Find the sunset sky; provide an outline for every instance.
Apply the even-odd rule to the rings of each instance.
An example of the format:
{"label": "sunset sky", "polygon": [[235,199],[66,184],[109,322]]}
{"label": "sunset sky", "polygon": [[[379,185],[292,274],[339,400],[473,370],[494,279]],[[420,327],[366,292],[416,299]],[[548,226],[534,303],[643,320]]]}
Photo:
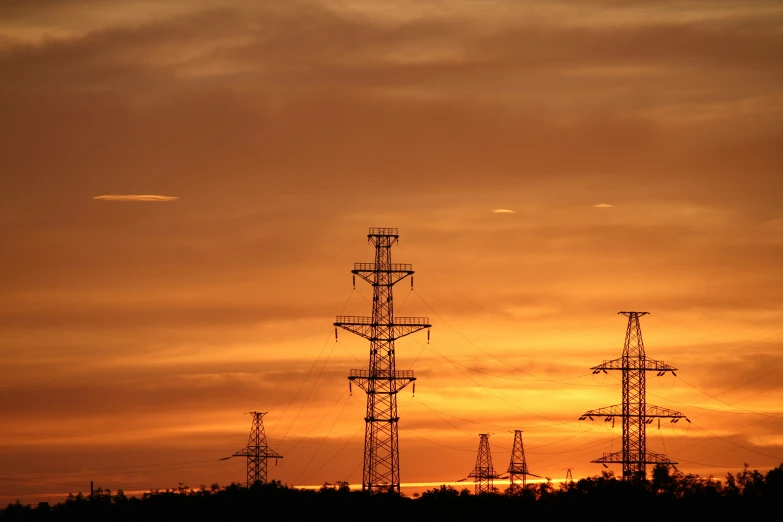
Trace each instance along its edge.
{"label": "sunset sky", "polygon": [[0,1],[0,502],[51,500],[95,486],[132,491],[246,480],[244,460],[217,461],[246,445],[252,410],[264,411],[269,445],[285,456],[269,477],[302,486],[342,480],[361,485],[364,394],[347,392],[349,369],[366,367],[369,344],[345,331],[334,341],[335,315],[370,315],[371,287],[350,277],[353,262],[373,260],[365,235],[370,226],[397,227],[401,235],[392,260],[414,264],[415,288],[404,282],[394,289],[398,314],[431,318],[431,343],[423,332],[397,342],[397,368],[417,371],[416,396],[407,389],[399,395],[402,484],[456,482],[475,465],[479,433],[490,433],[495,468],[507,469],[514,429],[522,429],[530,472],[555,480],[599,474],[605,468],[589,461],[620,448],[621,424],[577,421],[585,410],[621,403],[619,375],[592,376],[590,367],[621,355],[626,322],[619,310],[649,311],[641,321],[648,355],[678,368],[677,377],[648,375],[648,403],[682,411],[693,423],[650,425],[647,449],[668,454],[682,471],[720,477],[743,466],[767,470],[783,461],[783,9],[780,1],[442,0],[145,0]]}

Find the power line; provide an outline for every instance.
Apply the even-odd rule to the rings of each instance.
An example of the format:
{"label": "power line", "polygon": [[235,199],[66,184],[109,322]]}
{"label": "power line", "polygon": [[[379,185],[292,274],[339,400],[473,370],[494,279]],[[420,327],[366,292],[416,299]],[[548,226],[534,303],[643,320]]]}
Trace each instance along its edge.
{"label": "power line", "polygon": [[323,446],[326,440],[336,424],[343,412],[350,399],[350,395],[345,401],[340,411],[329,429],[323,438],[308,462],[293,482],[296,483],[312,462]]}
{"label": "power line", "polygon": [[[780,341],[760,341],[749,339],[740,339],[727,336],[723,336],[711,330],[710,335],[715,335],[723,337],[732,341],[736,341],[735,343],[726,345],[725,343],[707,340],[707,337],[701,338],[686,334],[684,336],[691,339],[712,344],[718,344],[727,347],[733,347],[748,343],[766,345],[781,345]],[[691,327],[687,327],[671,319],[671,318],[659,315],[655,317],[662,321],[676,326],[689,332],[698,331]],[[766,337],[769,338],[780,335],[780,331],[776,331],[773,335]],[[768,332],[773,331],[770,329],[765,331]]]}
{"label": "power line", "polygon": [[[742,410],[747,413],[759,415],[777,419],[783,420],[783,418],[773,415],[754,411],[746,409],[718,398],[699,388],[684,379],[681,378],[682,381],[696,390],[708,396],[725,404]],[[773,389],[783,385],[783,383],[781,383],[769,389]],[[714,411],[720,411],[719,409]]]}
{"label": "power line", "polygon": [[305,440],[310,436],[310,435],[332,411],[342,399],[345,395],[348,390],[344,390],[338,397],[337,399],[329,409],[314,426],[310,429],[308,433],[298,441],[290,448],[286,452],[287,456],[289,454]]}
{"label": "power line", "polygon": [[324,370],[328,363],[335,346],[337,343],[335,341],[329,351],[309,391],[292,422],[289,425],[284,435],[279,444],[282,444],[284,440],[285,440],[291,429],[298,419],[301,413],[308,401]]}
{"label": "power line", "polygon": [[[319,361],[331,338],[331,330],[318,355],[305,376],[294,395],[291,399],[281,415],[270,429],[270,434],[274,432],[275,428],[286,414],[296,398]],[[349,294],[340,312],[343,313],[347,307],[354,292],[353,289]],[[301,411],[301,407],[297,415],[297,419]],[[289,430],[295,421],[296,419],[289,426]],[[286,439],[284,435],[283,440]],[[287,436],[288,431],[286,433]]]}
{"label": "power line", "polygon": [[[594,384],[583,384],[562,382],[566,380],[582,378],[591,374],[585,374],[572,377],[567,377],[560,379],[553,379],[540,376],[516,367],[491,354],[476,344],[460,332],[451,324],[447,321],[420,295],[418,291],[414,290],[416,294],[427,307],[445,324],[466,342],[486,355],[506,366],[516,371],[530,376],[534,378],[526,380],[528,382],[540,381],[545,382],[552,382],[565,385],[590,386],[602,386]],[[481,371],[470,368],[468,369],[482,373]],[[505,378],[507,377],[496,376],[495,377]],[[521,379],[512,379],[515,380],[523,380]]]}
{"label": "power line", "polygon": [[352,435],[350,439],[327,460],[322,466],[317,469],[306,478],[305,477],[304,482],[308,482],[312,477],[323,469],[327,465],[339,454],[350,444],[359,433],[363,430],[360,428]]}
{"label": "power line", "polygon": [[[780,420],[780,417],[773,416],[751,411],[743,412],[733,412],[722,410],[711,409],[683,403],[669,399],[672,402],[694,408],[705,410],[716,413],[741,414],[754,414],[762,416],[766,418],[772,418]],[[737,444],[727,439],[711,433],[703,427],[698,426],[704,431],[713,435],[712,437],[697,442],[688,446],[673,451],[673,454],[677,453],[681,453],[684,449],[688,449],[705,443],[716,438],[719,438],[737,446],[755,452],[755,450],[745,446]],[[715,395],[716,396],[734,390],[768,375],[775,373],[781,369],[779,368],[760,377],[751,380]],[[744,398],[742,400],[765,392],[783,386],[783,383],[781,383]],[[760,418],[760,420],[746,425],[729,433],[736,433],[765,420]],[[650,395],[661,398],[663,397],[650,392]],[[732,406],[737,406],[730,403],[726,403]],[[690,385],[699,391],[697,387]],[[771,456],[763,453],[761,455]],[[612,376],[613,378],[617,379],[616,377]],[[694,418],[698,417],[697,414]]]}
{"label": "power line", "polygon": [[[739,388],[745,385],[759,380],[761,377],[755,378],[751,380],[715,395],[711,395],[678,376],[676,378],[681,380],[693,388],[707,396],[718,400],[729,406],[744,410],[745,411],[739,412],[730,411],[698,406],[709,399],[705,399],[694,404],[685,403],[668,398],[665,400],[691,408],[703,410],[712,413],[720,413],[742,415],[757,415],[782,420],[783,418],[773,414],[769,414],[746,409],[729,402],[717,398],[717,396]],[[775,385],[740,399],[736,402],[750,398],[783,386],[783,382]],[[652,392],[647,393],[658,398],[665,398]],[[763,377],[775,373],[783,368],[778,369],[765,375]],[[612,378],[619,380],[616,376],[611,375]],[[693,415],[694,419],[700,415]]]}
{"label": "power line", "polygon": [[558,425],[566,425],[573,424],[573,421],[558,422],[546,417],[527,410],[509,401],[488,388],[487,388],[460,369],[459,367],[448,358],[435,349],[432,343],[429,346],[430,350],[434,351],[438,355],[453,365],[456,369],[475,384],[500,400],[513,407],[530,415],[538,417]]}
{"label": "power line", "polygon": [[735,442],[720,435],[714,433],[699,425],[694,422],[693,425],[698,428],[708,433],[713,437],[718,438],[735,446],[746,450],[756,454],[768,457],[773,458],[779,461],[783,461],[783,457],[777,456],[762,452],[756,450],[752,448]]}

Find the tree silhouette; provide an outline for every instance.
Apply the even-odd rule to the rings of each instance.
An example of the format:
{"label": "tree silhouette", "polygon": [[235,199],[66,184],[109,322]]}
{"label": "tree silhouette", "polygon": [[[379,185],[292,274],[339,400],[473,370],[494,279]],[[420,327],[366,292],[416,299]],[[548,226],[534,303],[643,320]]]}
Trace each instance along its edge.
{"label": "tree silhouette", "polygon": [[0,511],[0,522],[31,521],[117,521],[121,522],[178,520],[201,521],[236,521],[262,518],[269,521],[306,520],[372,512],[374,521],[392,521],[473,520],[487,515],[537,518],[591,520],[625,520],[632,512],[634,519],[649,520],[746,519],[776,512],[783,506],[783,463],[766,473],[744,467],[740,472],[727,474],[725,482],[658,466],[653,469],[650,480],[636,482],[620,480],[610,471],[555,486],[550,481],[528,485],[519,491],[474,495],[466,488],[459,490],[446,485],[430,489],[412,498],[392,492],[370,494],[352,490],[346,481],[327,483],[317,491],[292,488],[277,481],[253,484],[249,489],[242,484],[201,486],[193,489],[183,483],[164,491],[152,490],[138,497],[129,497],[121,490],[114,491],[98,487],[91,496],[70,493],[64,501],[52,506],[44,502],[35,508],[15,501]]}

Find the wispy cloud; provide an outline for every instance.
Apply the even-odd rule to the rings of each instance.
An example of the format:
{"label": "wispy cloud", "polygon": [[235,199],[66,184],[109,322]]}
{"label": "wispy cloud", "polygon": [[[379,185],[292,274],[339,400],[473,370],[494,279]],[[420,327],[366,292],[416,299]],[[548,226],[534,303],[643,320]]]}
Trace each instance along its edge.
{"label": "wispy cloud", "polygon": [[514,214],[517,212],[516,211],[508,209],[496,209],[492,210],[493,213],[506,214]]}
{"label": "wispy cloud", "polygon": [[768,221],[763,225],[767,228],[780,231],[783,231],[783,218],[779,219],[775,219],[770,221]]}
{"label": "wispy cloud", "polygon": [[178,200],[179,198],[174,196],[156,195],[139,195],[129,194],[127,195],[102,195],[93,197],[94,200],[115,201],[131,201],[154,202],[166,202]]}
{"label": "wispy cloud", "polygon": [[601,203],[593,205],[593,207],[598,208],[614,208],[614,205],[609,204],[605,203]]}

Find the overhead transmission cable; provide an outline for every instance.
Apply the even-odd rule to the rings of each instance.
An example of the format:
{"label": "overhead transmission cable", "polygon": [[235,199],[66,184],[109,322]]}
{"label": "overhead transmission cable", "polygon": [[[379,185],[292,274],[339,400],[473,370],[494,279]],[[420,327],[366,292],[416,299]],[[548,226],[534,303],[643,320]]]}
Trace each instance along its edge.
{"label": "overhead transmission cable", "polygon": [[[595,384],[585,384],[562,382],[568,380],[582,378],[592,374],[586,374],[570,377],[566,377],[559,379],[546,378],[521,369],[504,361],[485,350],[476,344],[458,330],[431,306],[421,295],[415,288],[413,291],[430,310],[447,326],[466,342],[486,355],[506,366],[520,373],[533,377],[533,379],[527,379],[528,382],[540,381],[547,382],[552,382],[565,385],[588,386],[602,386]],[[513,379],[517,381],[522,379]]]}
{"label": "overhead transmission cable", "polygon": [[[332,336],[330,331],[318,355],[313,363],[291,399],[281,415],[270,429],[270,436],[279,423],[288,411],[311,374],[318,363]],[[310,388],[310,392],[305,400],[296,417],[289,426],[289,428],[286,432],[286,436],[291,427],[295,422],[301,412],[304,405],[312,392],[314,386]],[[341,315],[347,307],[355,290],[351,290],[340,312]],[[335,345],[333,345],[329,353],[330,356]],[[319,374],[323,372],[324,363]],[[281,441],[285,439],[285,435]]]}

